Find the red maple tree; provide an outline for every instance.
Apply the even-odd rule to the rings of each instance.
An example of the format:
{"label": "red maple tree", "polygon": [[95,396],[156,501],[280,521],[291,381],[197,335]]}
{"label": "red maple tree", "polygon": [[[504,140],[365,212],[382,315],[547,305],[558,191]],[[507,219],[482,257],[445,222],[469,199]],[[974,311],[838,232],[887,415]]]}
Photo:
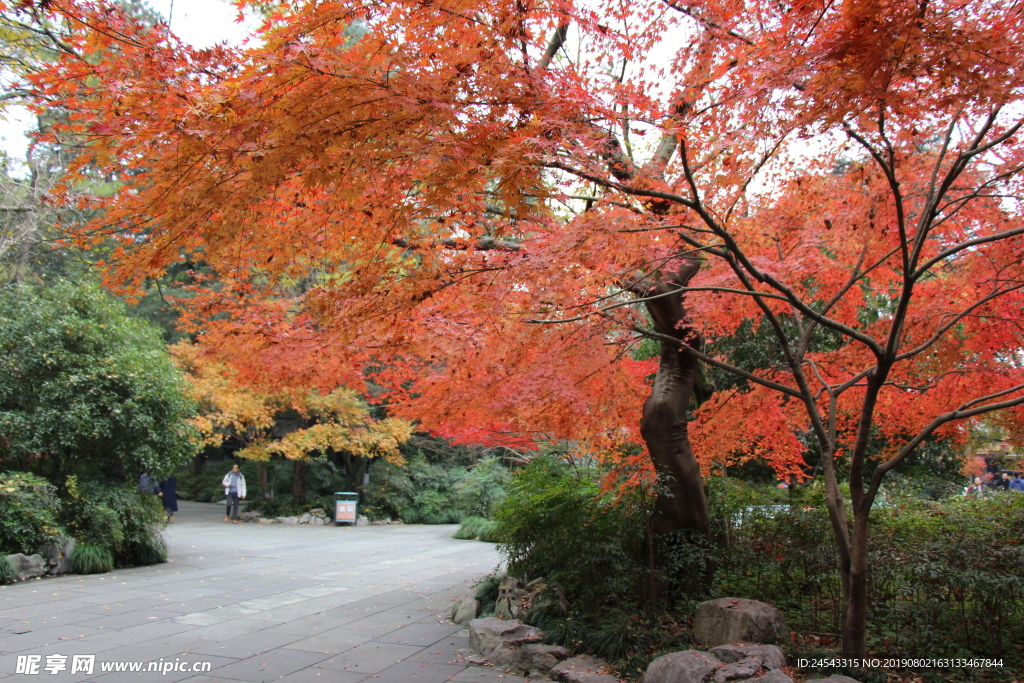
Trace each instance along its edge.
{"label": "red maple tree", "polygon": [[[378,383],[405,387],[393,410],[452,435],[579,438],[611,451],[642,436],[661,485],[651,527],[657,535],[708,528],[699,464],[690,446],[688,411],[702,363],[730,370],[748,384],[706,402],[698,415],[700,449],[719,458],[761,454],[784,474],[800,465],[799,432],[817,443],[844,583],[843,651],[848,657],[864,655],[870,509],[885,474],[933,434],[955,435],[967,418],[1024,403],[1021,345],[1021,111],[1023,14],[1010,3],[972,0],[803,2],[653,0],[595,3],[477,0],[328,1],[273,8],[252,48],[195,50],[96,3],[54,0],[45,6],[68,24],[66,60],[34,80],[44,103],[67,112],[66,133],[84,140],[79,173],[101,170],[122,182],[115,198],[83,198],[70,178],[64,200],[102,204],[105,213],[81,238],[118,241],[108,274],[113,282],[138,283],[186,255],[209,263],[219,276],[193,309],[209,343],[226,348],[242,368],[270,383],[308,374],[329,385],[358,379],[365,362],[376,363]],[[742,332],[743,322],[771,333],[777,360],[765,368],[742,368],[714,351],[716,342]],[[631,360],[630,347],[645,336],[662,344],[653,389],[643,380],[651,365]],[[835,461],[848,459],[850,501],[839,493]],[[869,468],[866,449],[873,438],[888,445],[881,463]],[[647,393],[639,432],[633,415]]]}

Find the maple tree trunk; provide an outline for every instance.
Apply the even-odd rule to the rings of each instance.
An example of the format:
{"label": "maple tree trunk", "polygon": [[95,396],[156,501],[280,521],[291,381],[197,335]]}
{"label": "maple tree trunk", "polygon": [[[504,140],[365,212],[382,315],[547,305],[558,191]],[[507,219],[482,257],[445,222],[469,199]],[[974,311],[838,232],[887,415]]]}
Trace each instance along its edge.
{"label": "maple tree trunk", "polygon": [[653,563],[644,595],[647,604],[653,605],[661,600],[667,591],[677,589],[692,590],[709,586],[714,567],[708,562],[701,576],[668,577],[657,570],[666,567],[665,544],[679,541],[706,544],[709,539],[709,517],[700,469],[689,442],[687,413],[700,370],[697,358],[686,351],[682,346],[699,343],[699,337],[688,324],[681,294],[670,294],[671,290],[684,285],[697,270],[695,265],[678,274],[673,282],[660,284],[645,295],[661,297],[645,302],[658,333],[676,339],[677,344],[663,338],[659,366],[652,391],[644,405],[640,430],[657,473],[658,491],[649,526],[649,546],[652,550]]}
{"label": "maple tree trunk", "polygon": [[[857,435],[850,458],[849,480],[851,505],[853,514],[853,528],[848,540],[837,536],[837,541],[848,549],[845,553],[841,552],[841,570],[843,574],[844,604],[841,633],[843,656],[850,658],[862,658],[866,656],[866,629],[869,531],[870,511],[877,489],[865,490],[864,465],[879,394],[892,366],[890,362],[882,361],[868,379],[867,386],[858,423]],[[896,320],[902,320],[902,305],[895,315]],[[846,521],[844,513],[840,520],[844,525]]]}
{"label": "maple tree trunk", "polygon": [[853,536],[851,540],[851,559],[848,579],[844,583],[847,587],[844,605],[843,621],[841,633],[843,656],[853,658],[862,658],[866,656],[866,620],[868,567],[867,549],[868,515],[855,512]]}

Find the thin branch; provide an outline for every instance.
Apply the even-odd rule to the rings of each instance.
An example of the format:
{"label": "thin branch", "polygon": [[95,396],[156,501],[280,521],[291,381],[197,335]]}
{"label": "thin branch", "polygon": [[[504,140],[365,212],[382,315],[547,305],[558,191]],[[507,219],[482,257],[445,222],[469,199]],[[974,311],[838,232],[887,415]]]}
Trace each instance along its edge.
{"label": "thin branch", "polygon": [[683,288],[675,289],[655,295],[635,298],[624,302],[620,302],[599,308],[574,317],[562,319],[529,319],[524,322],[538,324],[556,324],[580,321],[588,317],[601,314],[613,309],[659,299],[678,294]]}
{"label": "thin branch", "polygon": [[782,384],[760,377],[742,369],[720,361],[701,352],[677,338],[638,326],[632,326],[632,331],[645,337],[671,343],[692,354],[705,363],[725,370],[761,385],[797,398],[803,399],[802,394],[797,390]]}
{"label": "thin branch", "polygon": [[[850,276],[847,281],[825,305],[821,312],[824,315],[850,290],[855,283],[865,275],[859,271],[866,257],[868,249],[868,241],[865,239],[865,243]],[[802,360],[810,344],[811,337],[818,324],[815,320],[811,320],[801,336],[800,346],[798,348],[797,357]]]}
{"label": "thin branch", "polygon": [[[875,339],[853,328],[820,314],[804,302],[788,287],[773,277],[759,270],[746,256],[734,237],[709,214],[700,201],[695,182],[686,152],[685,141],[681,141],[681,158],[685,177],[694,195],[694,199],[690,200],[679,198],[683,204],[694,211],[725,243],[725,258],[742,282],[745,272],[759,282],[767,284],[784,295],[789,303],[806,316],[863,344],[879,357],[882,353],[882,348]],[[775,317],[769,309],[765,315],[771,321]],[[729,256],[735,257],[735,263]]]}
{"label": "thin branch", "polygon": [[985,304],[1001,296],[1024,288],[1024,283],[1007,288],[996,290],[983,297],[952,317],[948,322],[940,326],[932,336],[916,347],[895,357],[896,362],[908,359],[925,351],[935,343],[962,319],[969,316],[971,312]]}
{"label": "thin branch", "polygon": [[914,271],[913,276],[915,280],[921,277],[933,266],[939,262],[965,249],[983,244],[997,241],[1024,234],[1024,227],[1019,227],[990,235],[976,238],[962,242],[946,249],[927,261]]}
{"label": "thin branch", "polygon": [[663,0],[669,7],[689,17],[702,24],[706,27],[714,30],[721,31],[734,38],[754,48],[755,43],[741,34],[732,29],[726,29],[719,24],[711,20],[698,16],[693,8],[680,6],[673,0]]}
{"label": "thin branch", "polygon": [[885,474],[896,466],[917,448],[920,444],[940,427],[952,421],[964,419],[990,412],[1018,406],[1024,404],[1024,395],[996,403],[978,404],[993,400],[1017,392],[1024,391],[1024,383],[1010,388],[971,400],[962,404],[952,411],[937,416],[912,439],[891,459],[879,465],[874,473],[869,491],[869,500],[873,499]]}
{"label": "thin branch", "polygon": [[415,243],[405,238],[395,237],[390,240],[391,244],[403,248],[413,250],[425,247],[442,247],[456,250],[495,251],[517,252],[523,248],[521,242],[512,240],[502,240],[487,236],[483,236],[473,241],[451,238],[445,238],[433,239],[425,243]]}
{"label": "thin branch", "polygon": [[538,64],[538,69],[543,70],[547,69],[554,57],[564,44],[566,39],[569,26],[568,22],[563,22],[557,27],[548,44],[547,48],[543,57]]}

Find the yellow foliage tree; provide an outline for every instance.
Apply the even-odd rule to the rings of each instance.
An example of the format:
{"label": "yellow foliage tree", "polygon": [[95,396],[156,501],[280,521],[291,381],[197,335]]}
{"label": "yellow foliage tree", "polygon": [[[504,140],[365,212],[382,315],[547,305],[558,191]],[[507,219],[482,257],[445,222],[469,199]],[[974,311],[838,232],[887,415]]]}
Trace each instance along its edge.
{"label": "yellow foliage tree", "polygon": [[[413,424],[394,418],[376,419],[355,391],[339,388],[327,394],[301,388],[265,390],[247,384],[235,369],[196,344],[184,342],[172,347],[172,355],[190,381],[194,395],[200,406],[200,413],[193,423],[202,435],[204,445],[219,446],[229,439],[234,439],[243,445],[236,455],[255,462],[259,475],[259,485],[265,497],[273,497],[274,482],[268,481],[266,465],[275,455],[293,461],[293,496],[297,501],[305,498],[307,465],[310,460],[324,457],[332,452],[341,455],[353,485],[359,486],[368,461],[380,457],[399,465],[403,460],[399,447],[413,435]],[[289,414],[297,417],[289,420],[282,419]]]}

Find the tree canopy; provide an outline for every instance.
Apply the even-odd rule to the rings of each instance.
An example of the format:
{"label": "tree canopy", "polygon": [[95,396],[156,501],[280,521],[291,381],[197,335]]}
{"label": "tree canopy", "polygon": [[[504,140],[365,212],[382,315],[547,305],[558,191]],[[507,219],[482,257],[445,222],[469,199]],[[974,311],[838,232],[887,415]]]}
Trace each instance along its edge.
{"label": "tree canopy", "polygon": [[170,473],[193,453],[198,436],[188,422],[195,410],[180,372],[174,367],[157,331],[142,321],[128,317],[123,306],[93,284],[82,286],[63,282],[44,289],[23,285],[8,285],[0,291],[0,461],[18,462],[19,468],[51,473],[60,480],[75,472],[133,480],[143,471],[159,477]]}
{"label": "tree canopy", "polygon": [[[997,409],[1014,422],[1024,401],[1020,198],[1024,18],[1012,3],[967,0],[803,2],[648,0],[626,3],[341,0],[274,6],[250,48],[195,50],[97,3],[54,0],[44,6],[76,26],[59,67],[32,77],[43,101],[68,110],[68,129],[88,140],[77,170],[102,168],[124,181],[103,216],[78,233],[84,242],[117,236],[121,247],[109,263],[109,280],[131,286],[187,257],[204,260],[217,274],[190,302],[190,321],[206,330],[203,343],[230,346],[238,370],[263,382],[321,381],[325,387],[371,381],[388,389],[392,410],[452,436],[581,438],[610,454],[643,440],[661,482],[682,487],[656,507],[654,530],[707,529],[687,415],[702,363],[728,370],[746,382],[702,404],[696,434],[702,460],[762,455],[783,475],[802,471],[801,437],[816,443],[845,581],[844,653],[862,656],[869,511],[883,476],[933,433],[955,435],[966,419]],[[752,370],[736,365],[713,348],[746,324],[770,330],[778,361]],[[662,342],[659,361],[633,361],[629,351],[641,337]],[[852,527],[835,473],[837,457],[848,462]],[[867,444],[880,435],[887,445],[878,468],[866,467]],[[73,174],[62,199],[84,207],[97,200],[77,191]],[[649,393],[640,425],[636,409]]]}

